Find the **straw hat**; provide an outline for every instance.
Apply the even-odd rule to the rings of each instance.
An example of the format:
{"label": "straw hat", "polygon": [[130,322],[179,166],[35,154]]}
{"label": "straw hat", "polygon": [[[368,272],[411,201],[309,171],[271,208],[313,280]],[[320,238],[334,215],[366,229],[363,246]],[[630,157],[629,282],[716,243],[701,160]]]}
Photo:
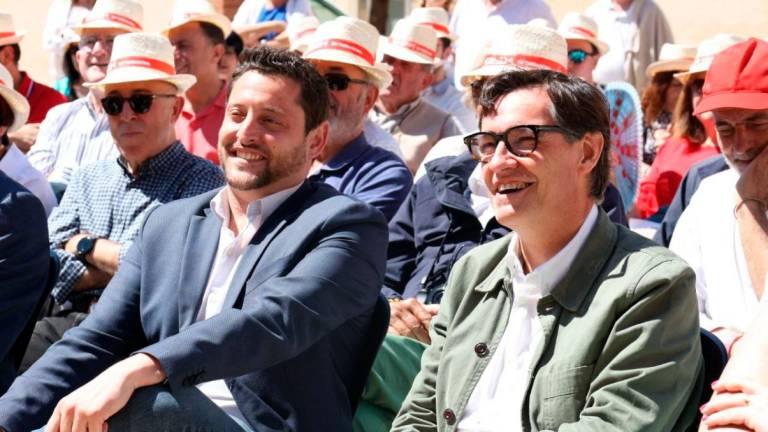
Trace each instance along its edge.
{"label": "straw hat", "polygon": [[319,20],[313,15],[311,16],[301,16],[288,23],[286,30],[290,43],[290,50],[303,53],[307,50],[310,39],[320,25]]}
{"label": "straw hat", "polygon": [[567,74],[567,45],[565,39],[552,29],[533,25],[525,24],[521,25],[509,25],[503,28],[491,41],[489,46],[485,50],[485,54],[479,62],[479,66],[460,77],[462,85],[467,86],[477,77],[491,76],[514,69],[525,69],[529,70],[542,69],[548,69]]}
{"label": "straw hat", "polygon": [[440,59],[437,58],[437,32],[431,27],[417,24],[407,19],[401,19],[395,25],[390,35],[381,48],[381,53],[404,61],[421,64],[434,65],[440,64]]}
{"label": "straw hat", "polygon": [[687,71],[675,74],[674,77],[684,83],[693,75],[699,73],[706,72],[711,64],[716,55],[725,49],[737,43],[745,41],[746,37],[730,34],[717,34],[712,38],[701,42],[697,49],[695,59]]}
{"label": "straw hat", "polygon": [[448,28],[449,18],[447,11],[445,9],[438,7],[425,7],[423,8],[417,8],[413,9],[408,17],[409,20],[416,24],[431,27],[437,34],[437,38],[448,38],[452,42],[457,40],[457,36],[453,35]]}
{"label": "straw hat", "polygon": [[80,35],[84,29],[118,29],[130,32],[136,32],[143,31],[142,23],[143,21],[143,7],[137,2],[130,0],[98,0],[91,11],[87,14],[82,23],[72,27],[73,31]]}
{"label": "straw hat", "polygon": [[160,32],[167,36],[171,30],[192,22],[207,22],[221,29],[225,38],[229,35],[232,30],[231,21],[224,15],[218,12],[214,5],[206,0],[177,0],[175,4],[170,25]]}
{"label": "straw hat", "polygon": [[696,45],[684,44],[679,44],[665,43],[662,47],[660,52],[658,61],[651,63],[646,70],[646,75],[651,79],[656,73],[675,71],[673,72],[687,71],[693,62],[696,54]]}
{"label": "straw hat", "polygon": [[379,38],[378,30],[370,24],[360,19],[342,16],[320,25],[310,39],[308,47],[303,57],[309,60],[319,60],[349,64],[360,68],[365,71],[379,89],[387,88],[392,80],[392,76],[384,65],[375,62]]}
{"label": "straw hat", "polygon": [[0,46],[15,44],[22,40],[27,31],[17,31],[14,26],[12,14],[0,11]]}
{"label": "straw hat", "polygon": [[106,85],[130,82],[139,82],[157,80],[168,82],[176,86],[180,92],[184,92],[196,82],[195,76],[188,74],[176,74],[174,63],[173,49],[169,40],[159,34],[141,33],[130,33],[119,35],[115,38],[108,70],[105,78],[97,83],[85,83],[85,87],[95,87],[103,90]]}
{"label": "straw hat", "polygon": [[610,50],[608,44],[598,39],[598,25],[593,19],[585,15],[575,12],[569,12],[563,18],[558,28],[559,34],[567,40],[581,40],[589,42],[595,46],[601,55],[603,55]]}
{"label": "straw hat", "polygon": [[29,116],[30,108],[29,103],[23,95],[14,90],[12,77],[6,68],[0,64],[0,96],[7,102],[14,114],[14,123],[9,127],[8,132],[14,132],[27,122]]}

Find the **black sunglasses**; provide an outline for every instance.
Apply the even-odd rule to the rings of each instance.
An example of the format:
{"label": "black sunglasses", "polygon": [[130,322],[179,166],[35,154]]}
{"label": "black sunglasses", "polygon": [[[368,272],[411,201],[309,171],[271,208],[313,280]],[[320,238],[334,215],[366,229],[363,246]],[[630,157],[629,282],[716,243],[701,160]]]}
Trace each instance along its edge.
{"label": "black sunglasses", "polygon": [[347,89],[350,83],[363,84],[369,84],[368,81],[360,79],[354,79],[350,78],[346,75],[341,73],[326,73],[324,77],[328,86],[329,90],[334,91],[342,91]]}
{"label": "black sunglasses", "polygon": [[484,163],[488,162],[495,152],[499,142],[504,142],[507,151],[519,157],[526,157],[536,150],[538,143],[540,133],[550,131],[559,132],[574,138],[580,138],[579,134],[571,130],[561,126],[553,125],[519,125],[508,129],[500,135],[493,132],[480,132],[474,133],[463,138],[463,140],[473,158]]}
{"label": "black sunglasses", "polygon": [[137,114],[143,114],[148,112],[151,108],[153,100],[160,97],[173,98],[177,97],[177,95],[164,94],[148,94],[141,93],[137,94],[134,94],[127,98],[120,95],[112,95],[101,99],[101,104],[104,110],[108,115],[115,116],[120,114],[123,110],[124,103],[127,101],[132,111]]}
{"label": "black sunglasses", "polygon": [[592,50],[592,52],[588,52],[582,49],[574,49],[569,51],[568,52],[568,59],[572,62],[578,65],[585,61],[587,57],[593,56],[598,54],[598,51],[595,49]]}

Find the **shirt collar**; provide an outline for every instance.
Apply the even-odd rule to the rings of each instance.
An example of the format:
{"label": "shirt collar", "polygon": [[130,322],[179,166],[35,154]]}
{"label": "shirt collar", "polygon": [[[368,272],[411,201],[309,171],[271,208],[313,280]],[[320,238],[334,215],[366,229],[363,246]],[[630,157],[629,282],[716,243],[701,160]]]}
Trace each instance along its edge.
{"label": "shirt collar", "polygon": [[21,178],[25,169],[29,164],[26,160],[25,156],[14,144],[10,144],[6,151],[4,156],[0,160],[0,171],[2,171],[9,177],[15,179],[18,183]]}
{"label": "shirt collar", "polygon": [[26,72],[21,71],[21,81],[18,89],[16,90],[20,93],[25,96],[25,98],[29,99],[32,89],[33,85],[33,81],[29,77]]}
{"label": "shirt collar", "polygon": [[[276,192],[268,196],[250,203],[247,208],[246,212],[249,223],[254,223],[258,217],[259,224],[264,221],[289,197],[298,190],[302,183],[298,185]],[[230,218],[230,209],[228,200],[226,194],[229,186],[225,186],[210,200],[210,207],[215,215],[221,220],[223,226],[228,226]]]}
{"label": "shirt collar", "polygon": [[122,155],[117,158],[117,162],[127,176],[136,179],[155,175],[164,172],[170,166],[176,163],[179,159],[183,157],[186,151],[180,141],[176,140],[173,144],[156,155],[149,159],[139,166],[136,174],[131,174],[127,164]]}
{"label": "shirt collar", "polygon": [[321,167],[321,170],[341,170],[358,158],[364,151],[370,147],[365,138],[364,134],[361,133],[358,137],[354,139],[345,146],[329,161]]}

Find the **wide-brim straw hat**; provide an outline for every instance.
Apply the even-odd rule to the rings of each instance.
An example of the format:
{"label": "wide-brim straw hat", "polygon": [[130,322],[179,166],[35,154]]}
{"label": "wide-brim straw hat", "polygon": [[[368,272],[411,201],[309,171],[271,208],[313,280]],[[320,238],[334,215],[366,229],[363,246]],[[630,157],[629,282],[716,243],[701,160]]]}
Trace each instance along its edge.
{"label": "wide-brim straw hat", "polygon": [[395,25],[391,33],[383,45],[380,49],[382,54],[390,56],[407,62],[430,65],[438,65],[442,63],[437,56],[437,47],[438,39],[437,32],[431,27],[414,23],[408,19],[400,19]]}
{"label": "wide-brim straw hat", "polygon": [[696,45],[686,44],[679,44],[665,43],[661,49],[658,60],[650,64],[646,69],[646,75],[651,79],[656,73],[669,72],[674,72],[687,71],[693,63],[697,49]]}
{"label": "wide-brim straw hat", "polygon": [[231,21],[224,15],[219,12],[213,4],[206,0],[177,0],[174,7],[171,22],[168,26],[160,32],[167,36],[171,30],[192,22],[207,22],[221,29],[224,37],[226,38],[232,30]]}
{"label": "wide-brim straw hat", "polygon": [[739,35],[727,34],[718,34],[700,43],[697,48],[696,55],[694,60],[686,72],[677,73],[673,76],[684,84],[685,84],[690,77],[694,75],[708,70],[715,56],[724,50],[736,44],[748,40],[744,37]]}
{"label": "wide-brim straw hat", "polygon": [[594,45],[598,50],[601,56],[605,54],[609,51],[609,45],[598,38],[599,32],[598,25],[591,17],[575,12],[569,12],[563,18],[558,28],[559,34],[567,40],[581,40],[586,41]]}
{"label": "wide-brim straw hat", "polygon": [[308,47],[303,56],[309,60],[317,60],[342,63],[358,67],[366,73],[377,88],[382,89],[388,87],[392,81],[392,77],[386,66],[376,62],[376,56],[379,40],[379,34],[375,27],[365,21],[355,18],[342,16],[320,25],[311,37]]}
{"label": "wide-brim straw hat", "polygon": [[453,42],[459,38],[450,32],[449,27],[449,17],[447,11],[440,7],[424,7],[422,8],[414,8],[408,17],[410,21],[418,25],[423,25],[433,28],[437,34],[437,38],[446,38]]}
{"label": "wide-brim straw hat", "polygon": [[314,16],[301,16],[288,23],[286,30],[290,43],[290,50],[304,53],[308,47],[312,36],[313,36],[320,24],[319,20]]}
{"label": "wide-brim straw hat", "polygon": [[103,80],[95,83],[87,83],[83,86],[97,88],[103,90],[106,85],[133,82],[139,82],[159,80],[173,84],[182,93],[196,83],[196,76],[188,74],[176,74],[174,63],[173,49],[169,40],[162,35],[146,33],[129,33],[120,35],[115,38],[111,57],[106,76]]}
{"label": "wide-brim straw hat", "polygon": [[14,114],[14,120],[7,132],[13,132],[17,130],[27,122],[30,111],[30,107],[27,99],[13,88],[13,80],[10,74],[6,68],[0,64],[0,96],[7,102]]}
{"label": "wide-brim straw hat", "polygon": [[0,46],[15,44],[21,41],[26,33],[25,31],[16,30],[13,21],[12,15],[6,12],[0,12]]}
{"label": "wide-brim straw hat", "polygon": [[462,85],[467,86],[478,77],[484,77],[493,76],[509,70],[525,70],[548,69],[567,74],[567,44],[564,38],[556,31],[552,29],[535,25],[525,24],[521,25],[508,25],[491,40],[489,46],[485,48],[482,58],[477,60],[478,67],[464,74],[461,78]]}
{"label": "wide-brim straw hat", "polygon": [[79,35],[86,29],[111,29],[122,30],[126,32],[139,32],[143,31],[143,6],[137,2],[130,0],[98,0],[91,11],[87,14],[82,23],[72,26],[72,30]]}

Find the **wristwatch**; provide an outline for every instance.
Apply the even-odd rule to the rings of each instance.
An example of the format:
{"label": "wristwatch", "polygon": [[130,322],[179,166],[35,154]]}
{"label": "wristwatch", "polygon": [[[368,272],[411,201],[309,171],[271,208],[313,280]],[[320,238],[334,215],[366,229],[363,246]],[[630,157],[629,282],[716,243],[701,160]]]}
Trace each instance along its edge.
{"label": "wristwatch", "polygon": [[75,256],[82,261],[84,261],[86,256],[91,253],[94,248],[95,244],[99,237],[91,236],[85,236],[79,240],[76,246]]}

